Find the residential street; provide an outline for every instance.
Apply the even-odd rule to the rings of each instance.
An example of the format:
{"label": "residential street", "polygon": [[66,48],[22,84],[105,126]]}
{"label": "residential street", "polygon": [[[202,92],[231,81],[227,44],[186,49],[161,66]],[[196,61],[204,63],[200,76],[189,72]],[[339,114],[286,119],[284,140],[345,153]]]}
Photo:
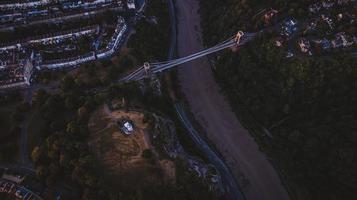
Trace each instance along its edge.
{"label": "residential street", "polygon": [[[260,150],[254,139],[244,127],[240,123],[230,107],[228,102],[222,95],[219,87],[216,83],[207,58],[203,58],[183,65],[182,67],[178,68],[178,74],[182,90],[197,121],[204,129],[209,139],[212,141],[223,156],[242,189],[245,196],[248,200],[281,200],[289,199],[288,195],[281,182],[275,170],[271,164]],[[182,57],[197,52],[203,49],[199,29],[200,25],[198,11],[199,6],[197,0],[181,0],[176,2],[176,6],[178,19],[178,56]]]}

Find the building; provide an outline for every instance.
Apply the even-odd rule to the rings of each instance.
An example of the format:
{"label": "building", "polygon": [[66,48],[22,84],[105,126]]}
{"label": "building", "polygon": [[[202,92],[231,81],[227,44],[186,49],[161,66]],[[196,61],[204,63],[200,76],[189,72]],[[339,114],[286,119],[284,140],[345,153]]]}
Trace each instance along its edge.
{"label": "building", "polygon": [[51,2],[50,0],[40,0],[38,1],[31,1],[25,2],[27,1],[19,2],[11,2],[11,1],[0,3],[0,10],[20,9],[25,9],[33,7],[42,6],[52,3]]}
{"label": "building", "polygon": [[321,41],[321,46],[323,50],[327,50],[331,48],[331,42],[325,38],[322,40]]}
{"label": "building", "polygon": [[126,120],[125,120],[121,122],[122,126],[121,124],[121,131],[127,135],[131,135],[133,133],[134,129],[132,123]]}
{"label": "building", "polygon": [[293,19],[287,19],[289,20],[285,20],[281,29],[281,35],[288,37],[289,37],[294,33],[296,32],[298,28],[297,27],[297,21]]}
{"label": "building", "polygon": [[303,38],[301,38],[298,44],[299,44],[299,45],[301,52],[305,53],[309,53],[307,54],[312,55],[311,51],[311,47],[310,43],[307,39]]}
{"label": "building", "polygon": [[274,44],[274,45],[278,47],[282,47],[284,43],[284,40],[280,37],[279,37],[275,39]]}
{"label": "building", "polygon": [[328,17],[324,15],[321,15],[322,20],[326,22],[326,23],[330,28],[332,31],[334,24],[331,18]]}
{"label": "building", "polygon": [[135,0],[127,0],[127,6],[129,10],[135,10],[136,9]]}
{"label": "building", "polygon": [[272,18],[279,12],[273,9],[271,9],[271,10],[266,13],[265,12],[263,19],[264,17],[264,22],[265,24],[269,24],[270,23]]}
{"label": "building", "polygon": [[354,43],[354,39],[350,37],[349,37],[343,32],[341,32],[336,34],[336,39],[331,41],[332,47],[335,48],[339,48],[343,47],[344,48],[352,46]]}
{"label": "building", "polygon": [[26,87],[30,85],[31,78],[34,68],[32,62],[28,59],[26,60],[22,60],[17,64],[8,65],[4,67],[0,68],[0,89],[8,89]]}

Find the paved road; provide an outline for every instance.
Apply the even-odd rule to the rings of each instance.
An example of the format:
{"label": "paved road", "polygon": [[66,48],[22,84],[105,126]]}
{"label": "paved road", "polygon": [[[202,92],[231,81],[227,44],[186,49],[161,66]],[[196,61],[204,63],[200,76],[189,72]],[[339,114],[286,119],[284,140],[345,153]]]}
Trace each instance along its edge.
{"label": "paved road", "polygon": [[224,185],[227,198],[233,200],[244,200],[245,198],[239,187],[227,166],[225,164],[219,157],[209,146],[200,136],[194,128],[191,123],[187,117],[185,112],[181,106],[180,104],[175,104],[175,109],[181,121],[186,128],[190,136],[199,148],[207,157],[210,163],[211,163],[216,167],[220,174]]}
{"label": "paved road", "polygon": [[[30,159],[30,154],[28,150],[28,129],[29,121],[28,116],[25,116],[24,122],[22,123],[21,127],[20,146],[20,160],[22,165],[31,168],[33,168],[33,164],[31,160]],[[32,88],[29,88],[25,93],[24,101],[27,103],[31,104],[32,102],[32,92],[33,92]]]}
{"label": "paved road", "polygon": [[[29,168],[29,169],[33,169],[34,167],[33,163],[30,158],[31,152],[29,152],[28,141],[28,132],[29,120],[31,119],[27,118],[30,116],[26,116],[21,126],[20,147],[20,161],[23,166]],[[32,100],[33,94],[36,90],[42,89],[48,92],[58,89],[60,81],[56,81],[46,85],[40,84],[36,84],[31,86],[25,90],[24,91],[24,101],[29,104],[31,105],[32,104]]]}
{"label": "paved road", "polygon": [[[278,175],[272,165],[260,150],[254,139],[249,133],[240,123],[233,112],[228,102],[223,96],[220,89],[215,80],[207,58],[203,58],[185,64],[178,69],[178,75],[181,85],[182,90],[189,104],[191,110],[195,118],[205,131],[208,137],[215,145],[225,159],[227,164],[241,187],[246,199],[251,200],[283,200],[290,199],[280,180]],[[178,0],[176,4],[178,19],[178,53],[180,58],[203,49],[200,30],[200,19],[198,13],[199,6],[197,0]]]}

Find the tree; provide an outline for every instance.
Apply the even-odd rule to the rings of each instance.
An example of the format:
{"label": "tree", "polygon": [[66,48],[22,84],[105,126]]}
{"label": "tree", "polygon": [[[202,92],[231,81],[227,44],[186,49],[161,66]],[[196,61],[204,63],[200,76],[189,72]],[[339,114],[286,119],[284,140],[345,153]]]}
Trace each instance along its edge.
{"label": "tree", "polygon": [[18,123],[22,121],[24,119],[24,115],[19,109],[15,109],[15,110],[11,115],[10,117],[12,122],[14,123]]}
{"label": "tree", "polygon": [[87,108],[84,106],[83,106],[79,108],[77,112],[78,116],[81,121],[85,121],[89,116],[87,115],[89,114]]}
{"label": "tree", "polygon": [[48,171],[46,167],[42,165],[40,165],[36,167],[36,173],[37,177],[41,179],[45,178],[48,174]]}
{"label": "tree", "polygon": [[61,86],[62,90],[66,91],[75,88],[75,83],[74,79],[71,75],[67,75],[62,79]]}
{"label": "tree", "polygon": [[79,132],[79,128],[76,122],[74,121],[72,121],[68,123],[66,128],[66,132],[69,133],[74,134]]}
{"label": "tree", "polygon": [[31,157],[32,161],[35,163],[39,162],[41,158],[42,157],[44,152],[43,151],[39,146],[37,146],[32,150]]}
{"label": "tree", "polygon": [[148,159],[152,158],[152,151],[149,149],[145,149],[144,151],[143,149],[142,156],[143,158]]}

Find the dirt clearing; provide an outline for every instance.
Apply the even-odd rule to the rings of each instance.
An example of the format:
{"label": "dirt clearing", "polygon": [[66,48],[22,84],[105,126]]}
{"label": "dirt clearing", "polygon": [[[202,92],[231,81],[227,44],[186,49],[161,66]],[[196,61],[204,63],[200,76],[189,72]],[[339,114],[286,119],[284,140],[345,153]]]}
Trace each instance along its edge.
{"label": "dirt clearing", "polygon": [[[139,112],[118,110],[112,111],[105,105],[95,112],[89,121],[89,126],[90,134],[89,144],[101,166],[103,175],[106,180],[113,183],[117,186],[123,187],[127,189],[133,189],[132,185],[136,185],[134,188],[171,183],[175,183],[175,167],[172,161],[159,158],[151,144],[150,137],[147,132],[148,124],[143,122],[144,114]],[[117,122],[124,119],[131,121],[134,126],[134,131],[129,135],[124,134],[121,130]],[[143,151],[149,149],[152,154],[149,159],[142,156]]]}

